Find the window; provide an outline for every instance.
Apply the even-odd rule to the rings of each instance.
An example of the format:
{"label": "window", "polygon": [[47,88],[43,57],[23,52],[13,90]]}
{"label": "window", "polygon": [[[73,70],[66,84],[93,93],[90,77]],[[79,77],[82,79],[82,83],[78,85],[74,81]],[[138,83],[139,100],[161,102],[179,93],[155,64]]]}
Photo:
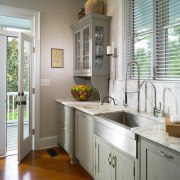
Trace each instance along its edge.
{"label": "window", "polygon": [[[124,59],[125,59],[124,64],[126,66],[128,62],[132,60],[137,61],[140,67],[140,77],[143,79],[180,79],[180,1],[178,0],[123,0],[124,12],[124,40],[125,44]],[[137,67],[132,65],[130,69],[131,78],[134,79],[137,77]]]}

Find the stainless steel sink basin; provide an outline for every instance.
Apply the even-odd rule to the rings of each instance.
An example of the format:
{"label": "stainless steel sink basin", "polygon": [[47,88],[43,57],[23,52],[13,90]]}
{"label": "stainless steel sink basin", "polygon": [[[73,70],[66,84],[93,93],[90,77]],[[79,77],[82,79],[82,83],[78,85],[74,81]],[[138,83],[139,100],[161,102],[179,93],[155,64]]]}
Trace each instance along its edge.
{"label": "stainless steel sink basin", "polygon": [[152,124],[152,121],[149,119],[138,116],[127,112],[121,111],[123,112],[113,112],[100,115],[100,117],[113,121],[122,125],[126,128],[129,129],[135,127],[144,126]]}
{"label": "stainless steel sink basin", "polygon": [[123,112],[114,112],[102,114],[98,116],[94,116],[94,131],[95,135],[99,136],[107,141],[116,147],[122,150],[135,158],[137,157],[137,137],[135,133],[131,131],[131,128],[136,127],[149,125],[153,123],[150,119],[145,118],[129,113],[125,112],[121,111]]}

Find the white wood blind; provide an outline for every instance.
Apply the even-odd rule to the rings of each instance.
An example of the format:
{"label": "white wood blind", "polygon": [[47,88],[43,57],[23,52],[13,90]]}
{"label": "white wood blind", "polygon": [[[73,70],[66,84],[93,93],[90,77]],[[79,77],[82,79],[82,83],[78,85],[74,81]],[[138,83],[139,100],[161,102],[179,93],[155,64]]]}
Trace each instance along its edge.
{"label": "white wood blind", "polygon": [[156,78],[161,79],[175,79],[180,78],[180,0],[156,0],[156,68]]}
{"label": "white wood blind", "polygon": [[[129,61],[134,60],[139,63],[140,69],[140,75],[141,79],[180,79],[180,0],[123,0],[123,5],[124,13],[123,11],[124,29],[124,66],[126,66]],[[131,79],[136,79],[137,75],[137,67],[132,65],[129,69],[129,74]],[[126,69],[124,67],[124,75]]]}

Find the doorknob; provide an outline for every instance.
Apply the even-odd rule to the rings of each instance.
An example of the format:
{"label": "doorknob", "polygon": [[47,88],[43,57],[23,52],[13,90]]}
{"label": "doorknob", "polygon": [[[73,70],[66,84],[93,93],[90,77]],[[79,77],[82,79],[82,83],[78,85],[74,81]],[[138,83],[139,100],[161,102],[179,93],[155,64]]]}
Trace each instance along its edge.
{"label": "doorknob", "polygon": [[16,105],[20,105],[20,101],[16,101]]}
{"label": "doorknob", "polygon": [[26,105],[26,101],[21,101],[21,105]]}

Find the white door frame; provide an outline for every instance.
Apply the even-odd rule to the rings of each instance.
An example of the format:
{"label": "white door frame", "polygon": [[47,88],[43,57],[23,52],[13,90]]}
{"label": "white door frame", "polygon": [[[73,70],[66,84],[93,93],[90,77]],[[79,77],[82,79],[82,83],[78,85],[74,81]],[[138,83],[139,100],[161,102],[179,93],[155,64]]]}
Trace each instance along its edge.
{"label": "white door frame", "polygon": [[5,66],[6,67],[7,49],[6,50],[7,44],[7,40],[6,36],[0,34],[0,52],[1,56],[0,65],[0,80],[1,84],[0,97],[0,103],[1,101],[0,110],[0,116],[1,114],[0,121],[0,152],[0,156],[6,154],[6,70]]}
{"label": "white door frame", "polygon": [[35,94],[33,95],[32,106],[32,112],[33,129],[35,129],[35,133],[33,145],[34,145],[33,149],[39,149],[40,135],[40,12],[38,11],[36,11],[25,9],[9,6],[0,5],[0,15],[12,16],[13,17],[26,18],[31,19],[32,25],[32,30],[31,34],[34,38],[35,50],[35,55],[33,63],[33,73],[34,75],[32,79],[32,88],[35,88]]}

